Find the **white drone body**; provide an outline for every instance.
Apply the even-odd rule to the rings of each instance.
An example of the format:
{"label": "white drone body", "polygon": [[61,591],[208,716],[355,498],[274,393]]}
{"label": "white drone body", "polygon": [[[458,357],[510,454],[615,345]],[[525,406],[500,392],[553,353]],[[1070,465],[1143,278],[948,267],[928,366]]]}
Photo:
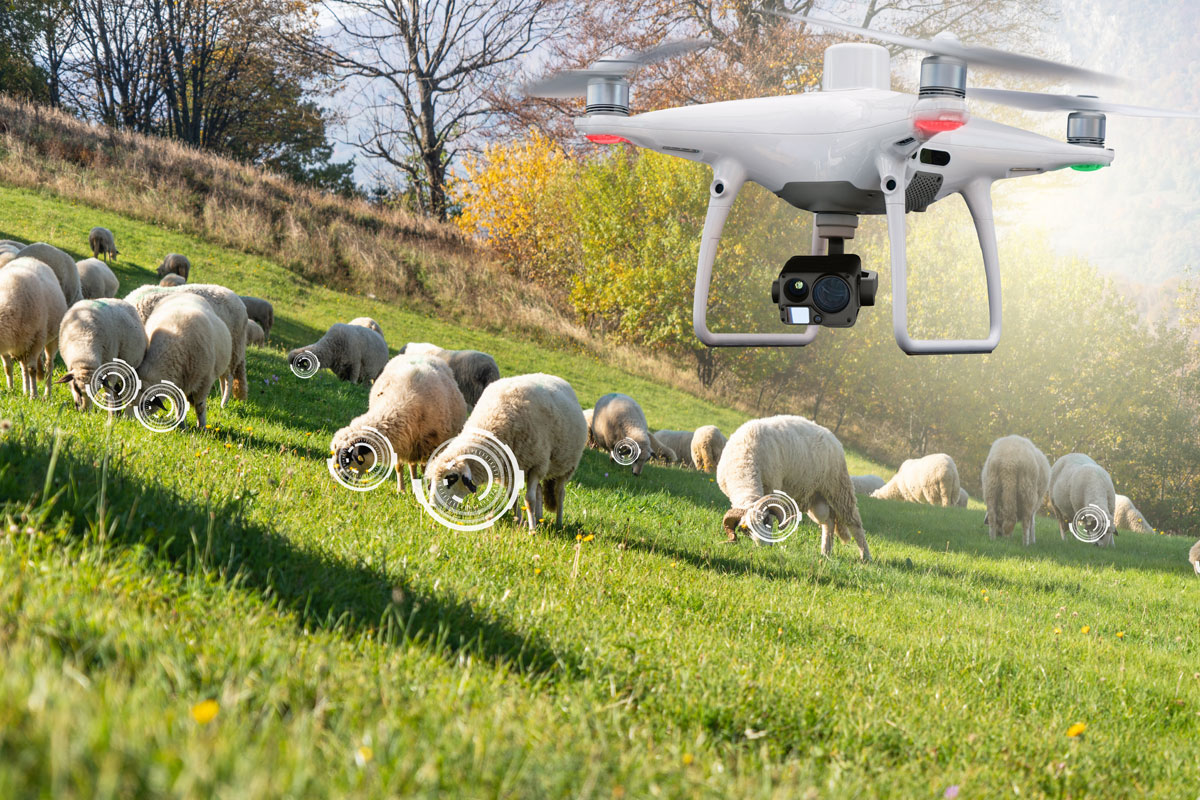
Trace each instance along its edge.
{"label": "white drone body", "polygon": [[[591,141],[608,144],[622,142],[710,165],[714,172],[698,261],[693,317],[696,336],[708,346],[803,346],[814,341],[818,327],[810,324],[800,333],[713,333],[706,323],[712,269],[726,219],[740,189],[750,179],[794,206],[815,214],[811,252],[822,254],[826,241],[852,238],[860,215],[887,215],[893,292],[893,324],[896,341],[907,354],[988,353],[998,345],[1001,332],[1000,276],[989,189],[996,180],[1043,173],[1070,166],[1090,170],[1111,164],[1114,154],[1104,146],[1105,111],[1148,116],[1197,116],[1191,114],[1108,104],[1094,99],[964,87],[968,62],[1097,80],[1108,77],[1077,68],[987,49],[965,47],[949,36],[922,42],[822,21],[803,20],[937,53],[923,62],[920,97],[891,90],[889,51],[875,44],[835,44],[826,50],[821,91],[673,108],[629,116],[625,73],[642,63],[703,45],[692,42],[671,43],[634,58],[600,63],[590,69],[563,73],[542,82],[535,94],[562,97],[580,93],[578,87],[586,80],[588,114],[574,123]],[[916,340],[908,333],[906,215],[953,194],[961,194],[973,218],[982,253],[989,303],[989,334],[986,339]],[[964,96],[1038,110],[1069,110],[1067,142],[994,122],[968,117]]]}

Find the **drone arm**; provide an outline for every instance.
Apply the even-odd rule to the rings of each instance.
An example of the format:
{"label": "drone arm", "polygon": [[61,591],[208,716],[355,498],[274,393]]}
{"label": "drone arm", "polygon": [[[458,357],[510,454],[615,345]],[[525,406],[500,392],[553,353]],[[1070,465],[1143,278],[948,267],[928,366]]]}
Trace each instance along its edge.
{"label": "drone arm", "polygon": [[989,305],[989,334],[986,339],[932,340],[913,339],[908,332],[906,235],[905,164],[898,159],[882,158],[881,163],[881,187],[884,193],[891,256],[893,304],[893,324],[895,339],[902,350],[909,355],[991,353],[998,344],[1001,334],[1001,303],[999,265],[990,194],[990,181],[982,178],[973,181],[961,192],[973,217],[983,257]]}
{"label": "drone arm", "polygon": [[712,347],[745,346],[802,346],[810,344],[816,337],[818,326],[806,326],[804,333],[792,334],[770,333],[713,333],[707,325],[707,310],[713,266],[721,236],[731,207],[746,178],[744,168],[735,162],[723,160],[714,164],[714,180],[710,187],[710,199],[701,240],[696,277],[693,311],[693,324],[696,337],[706,345]]}

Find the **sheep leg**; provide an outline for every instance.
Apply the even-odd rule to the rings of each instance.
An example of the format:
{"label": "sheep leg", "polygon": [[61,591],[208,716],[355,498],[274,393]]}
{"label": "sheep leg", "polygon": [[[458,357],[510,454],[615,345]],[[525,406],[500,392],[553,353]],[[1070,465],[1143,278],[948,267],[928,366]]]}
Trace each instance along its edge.
{"label": "sheep leg", "polygon": [[2,360],[6,379],[6,387],[8,391],[11,391],[13,387],[13,374],[14,360],[10,355],[4,354],[6,355],[0,356],[0,360]]}
{"label": "sheep leg", "polygon": [[207,403],[207,394],[203,397],[197,398],[192,401],[193,408],[194,408],[199,430],[204,430],[206,425]]}
{"label": "sheep leg", "polygon": [[534,480],[530,480],[526,488],[525,498],[526,502],[525,514],[527,515],[527,522],[530,533],[535,530],[539,514],[537,509],[539,504],[539,486],[538,482]]}
{"label": "sheep leg", "polygon": [[565,498],[565,493],[566,479],[559,479],[555,482],[554,489],[556,512],[556,526],[561,529],[563,526],[563,513]]}
{"label": "sheep leg", "polygon": [[46,346],[44,350],[45,362],[43,363],[39,357],[39,372],[45,381],[45,396],[47,400],[51,398],[53,383],[54,358],[57,352],[57,339],[55,342]]}
{"label": "sheep leg", "polygon": [[223,410],[226,406],[231,392],[231,383],[230,376],[227,372],[225,375],[221,376],[219,380],[221,392],[221,397],[220,406]]}
{"label": "sheep leg", "polygon": [[832,556],[834,544],[835,525],[831,520],[827,520],[821,523],[821,528],[822,532],[821,539],[821,551],[822,555],[828,557]]}
{"label": "sheep leg", "polygon": [[235,399],[245,402],[248,398],[248,392],[246,368],[246,363],[244,357],[233,367],[233,381],[232,392]]}
{"label": "sheep leg", "polygon": [[1022,524],[1025,529],[1025,546],[1031,546],[1036,544],[1036,511],[1031,513],[1029,519]]}

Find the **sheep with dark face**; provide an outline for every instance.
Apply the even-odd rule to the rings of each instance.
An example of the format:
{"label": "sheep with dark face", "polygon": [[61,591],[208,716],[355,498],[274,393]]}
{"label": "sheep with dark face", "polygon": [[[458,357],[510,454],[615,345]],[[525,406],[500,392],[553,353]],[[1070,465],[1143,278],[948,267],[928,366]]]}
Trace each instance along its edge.
{"label": "sheep with dark face", "polygon": [[164,258],[157,269],[157,274],[160,279],[169,274],[175,274],[181,276],[185,281],[188,280],[191,266],[188,258],[181,254],[175,253],[171,253]]}
{"label": "sheep with dark face", "polygon": [[577,397],[569,383],[559,377],[543,374],[532,374],[500,379],[488,385],[464,425],[464,431],[443,450],[431,466],[429,478],[450,488],[456,496],[464,498],[478,490],[483,477],[472,470],[473,431],[487,432],[509,447],[524,475],[528,527],[532,532],[546,509],[557,512],[557,526],[562,526],[566,484],[578,467],[587,439],[587,426]]}
{"label": "sheep with dark face", "polygon": [[821,551],[826,556],[832,555],[834,535],[848,543],[853,537],[864,563],[871,559],[858,509],[856,495],[847,469],[843,447],[834,435],[824,427],[802,417],[785,415],[749,421],[738,428],[729,439],[717,468],[717,484],[731,502],[731,509],[724,515],[723,526],[730,540],[736,540],[739,528],[747,527],[746,512],[761,498],[776,491],[785,493],[822,528]]}
{"label": "sheep with dark face", "polygon": [[[120,359],[136,370],[143,360],[147,346],[146,332],[135,308],[124,300],[110,299],[85,300],[72,306],[63,318],[59,330],[60,353],[68,371],[56,382],[68,384],[77,408],[82,411],[89,407],[90,399],[87,390],[95,371],[105,364]],[[116,386],[109,386],[111,392]]]}
{"label": "sheep with dark face", "polygon": [[111,230],[103,227],[93,227],[89,233],[88,241],[93,255],[93,259],[97,259],[103,255],[106,261],[110,258],[115,261],[120,252],[116,248],[114,235]]}
{"label": "sheep with dark face", "polygon": [[288,354],[289,364],[298,369],[315,357],[320,368],[327,368],[341,380],[353,383],[368,383],[375,380],[390,361],[387,344],[381,335],[371,328],[360,325],[334,323],[317,342],[291,350]]}
{"label": "sheep with dark face", "polygon": [[476,350],[450,350],[428,343],[410,343],[401,348],[400,353],[418,354],[441,358],[450,366],[461,391],[469,406],[473,406],[478,400],[485,388],[501,376],[496,360],[490,355]]}

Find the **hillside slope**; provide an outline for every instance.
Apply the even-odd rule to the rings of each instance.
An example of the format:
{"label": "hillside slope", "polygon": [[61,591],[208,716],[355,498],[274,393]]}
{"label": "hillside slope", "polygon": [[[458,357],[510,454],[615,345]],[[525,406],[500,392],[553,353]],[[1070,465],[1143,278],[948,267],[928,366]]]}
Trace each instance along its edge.
{"label": "hillside slope", "polygon": [[[1199,585],[1185,564],[1186,542],[1124,533],[1113,551],[1062,541],[1043,519],[1037,549],[987,539],[980,509],[934,509],[864,499],[860,505],[876,563],[860,566],[847,545],[821,560],[811,524],[779,548],[724,543],[719,520],[727,504],[707,475],[651,466],[638,480],[590,450],[566,494],[567,528],[529,534],[506,522],[477,535],[445,531],[389,486],[362,496],[338,488],[323,464],[328,434],[365,405],[366,388],[341,384],[326,373],[304,382],[292,377],[279,348],[313,340],[328,323],[364,313],[379,319],[393,347],[411,338],[492,351],[506,374],[540,368],[569,378],[585,404],[616,388],[641,398],[653,425],[739,424],[742,415],[589,358],[316,286],[268,260],[28,190],[0,189],[0,238],[43,239],[79,255],[89,226],[102,223],[118,233],[122,294],[146,280],[165,251],[192,253],[197,278],[273,299],[278,320],[270,349],[251,349],[249,401],[211,412],[212,430],[155,435],[129,420],[73,412],[61,387],[51,403],[0,393],[0,633],[0,797],[234,796],[741,797],[941,797],[957,786],[961,797],[1187,796],[1200,781]],[[851,454],[852,470],[885,472]]]}

